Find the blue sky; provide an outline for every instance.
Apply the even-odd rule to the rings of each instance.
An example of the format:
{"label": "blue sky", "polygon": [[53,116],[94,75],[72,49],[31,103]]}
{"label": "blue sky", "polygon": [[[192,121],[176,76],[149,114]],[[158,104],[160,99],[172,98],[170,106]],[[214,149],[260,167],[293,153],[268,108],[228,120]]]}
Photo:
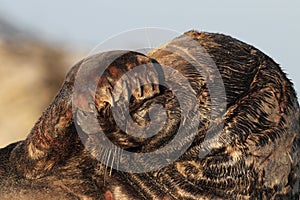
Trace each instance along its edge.
{"label": "blue sky", "polygon": [[55,0],[50,1],[30,0],[23,1],[9,0],[0,0],[0,16],[17,24],[28,31],[38,34],[42,38],[58,44],[86,51],[90,50],[98,44],[111,36],[130,29],[146,27],[159,27],[172,29],[180,32],[184,32],[190,29],[194,29],[212,32],[220,32],[228,34],[257,47],[273,58],[276,62],[280,64],[284,70],[296,85],[296,90],[300,93],[300,72],[297,59],[299,55],[300,35],[300,1],[294,0],[285,1],[275,0],[266,0],[262,1],[258,0],[246,1],[235,0],[219,1],[214,0],[208,1],[172,1],[166,0],[138,1],[134,0],[120,1],[98,1],[94,0],[84,1],[80,0],[76,1],[67,0],[63,1]]}

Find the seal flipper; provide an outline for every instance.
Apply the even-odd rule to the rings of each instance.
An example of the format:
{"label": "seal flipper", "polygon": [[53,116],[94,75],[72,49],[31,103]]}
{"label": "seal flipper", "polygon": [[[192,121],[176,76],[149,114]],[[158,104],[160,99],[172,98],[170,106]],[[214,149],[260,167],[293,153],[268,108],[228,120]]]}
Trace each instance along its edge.
{"label": "seal flipper", "polygon": [[[124,148],[130,148],[140,144],[140,139],[118,132],[112,133],[112,116],[106,116],[111,109],[112,104],[119,102],[115,95],[113,103],[111,93],[116,82],[129,71],[139,66],[146,66],[142,70],[145,79],[138,79],[143,76],[136,77],[137,81],[127,80],[127,90],[134,89],[129,100],[130,111],[134,110],[147,100],[159,94],[162,91],[158,84],[163,81],[163,76],[156,61],[145,56],[139,53],[128,51],[113,51],[91,56],[81,61],[72,68],[68,74],[64,82],[60,91],[53,101],[38,120],[26,139],[18,144],[12,151],[10,157],[10,161],[19,175],[28,178],[39,178],[46,175],[52,168],[60,162],[67,159],[70,154],[75,151],[82,151],[82,148],[74,148],[81,142],[78,137],[74,119],[81,121],[84,128],[84,120],[83,116],[87,116],[90,112],[87,98],[92,98],[96,107],[99,122],[101,127],[96,124],[89,124],[89,129],[96,125],[95,130],[100,129],[105,130],[110,139],[115,139],[115,143]],[[75,89],[75,82],[77,81],[80,70],[84,71],[79,80],[85,89],[78,92],[74,95]],[[121,96],[129,92],[122,88],[118,88],[117,95]],[[80,115],[78,110],[84,111],[86,115]],[[95,84],[94,89],[90,84]],[[128,143],[121,143],[126,140]],[[94,90],[94,94],[90,92]],[[91,62],[93,66],[90,66]]]}

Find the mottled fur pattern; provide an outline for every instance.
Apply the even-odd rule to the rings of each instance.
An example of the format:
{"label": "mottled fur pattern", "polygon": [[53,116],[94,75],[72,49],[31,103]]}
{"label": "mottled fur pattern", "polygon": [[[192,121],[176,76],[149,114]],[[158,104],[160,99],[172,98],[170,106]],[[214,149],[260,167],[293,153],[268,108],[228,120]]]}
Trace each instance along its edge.
{"label": "mottled fur pattern", "polygon": [[[80,62],[72,68],[66,78],[62,88],[53,102],[45,111],[35,125],[26,140],[12,144],[0,150],[0,199],[104,199],[108,200],[119,199],[190,199],[299,199],[300,159],[299,107],[293,85],[275,62],[256,48],[225,35],[190,31],[183,35],[150,52],[146,56],[135,52],[128,52],[114,61],[105,71],[102,77],[96,71],[105,66],[100,58],[112,56],[115,52],[92,56]],[[177,99],[170,89],[160,85],[167,81],[169,75],[163,72],[162,64],[174,68],[188,80],[197,98],[200,114],[197,134],[188,150],[178,159],[170,165],[153,172],[141,173],[126,173],[108,167],[96,160],[94,156],[103,156],[109,162],[114,162],[109,158],[114,156],[116,161],[121,152],[111,152],[102,147],[102,151],[89,153],[82,145],[97,138],[97,134],[85,134],[85,140],[79,140],[78,131],[86,132],[83,124],[82,130],[75,129],[75,121],[82,123],[89,119],[91,112],[87,99],[91,95],[96,97],[95,102],[99,122],[107,137],[115,144],[126,150],[140,153],[153,151],[166,145],[174,136],[180,123],[181,110]],[[117,126],[112,116],[112,105],[119,103],[118,99],[112,99],[110,91],[116,88],[116,81],[125,73],[139,65],[146,65],[150,71],[145,71],[146,78],[158,84],[146,84],[132,94],[129,107],[130,115],[139,125],[144,126],[149,122],[148,114],[152,104],[160,103],[166,110],[167,120],[158,134],[149,138],[139,138],[128,135]],[[190,53],[196,51],[194,46],[188,46],[185,38],[191,38],[204,48],[216,64],[222,77],[226,93],[224,114],[214,119],[210,116],[212,102],[220,101],[210,96],[206,80],[201,73],[210,73],[210,79],[215,80],[206,54],[196,54],[200,72],[190,63],[180,56],[182,52],[191,57]],[[76,106],[72,108],[72,95],[74,91],[74,82],[79,69],[89,62],[98,62],[95,73],[87,74],[86,78],[100,83],[94,94],[82,91],[74,100]],[[203,159],[198,155],[212,119],[218,128],[219,121],[224,121],[224,126],[219,132],[220,137],[208,145],[213,149]],[[187,121],[185,126],[193,126],[192,121]],[[143,85],[143,80],[137,80],[135,84]],[[179,144],[183,145],[189,142],[184,139]],[[129,87],[119,91],[125,94]],[[86,127],[96,131],[98,127]],[[156,116],[157,121],[164,116]],[[175,51],[169,52],[170,47]],[[151,162],[144,165],[156,164]]]}

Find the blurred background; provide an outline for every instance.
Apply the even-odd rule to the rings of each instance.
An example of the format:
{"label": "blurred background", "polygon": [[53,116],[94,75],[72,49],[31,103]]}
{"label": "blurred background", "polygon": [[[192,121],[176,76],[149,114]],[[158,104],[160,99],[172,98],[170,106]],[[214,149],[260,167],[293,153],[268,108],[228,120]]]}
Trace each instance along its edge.
{"label": "blurred background", "polygon": [[297,75],[300,71],[298,66],[300,25],[300,1],[294,0],[287,1],[275,0],[262,0],[243,1],[235,0],[219,1],[215,0],[207,1],[160,1],[156,0],[148,1],[99,1],[94,0],[84,1],[80,0],[76,1],[67,0],[63,1],[56,0],[48,1],[28,0],[24,1],[8,0],[0,0],[0,148],[12,142],[24,139],[44,109],[52,100],[61,84],[66,73],[74,63],[86,56],[95,46],[110,37],[124,31],[136,28],[151,27],[169,28],[182,33],[190,29],[213,32],[219,32],[227,34],[253,45],[272,57],[276,62],[280,64],[290,79],[294,82],[296,90],[300,93],[300,79]]}

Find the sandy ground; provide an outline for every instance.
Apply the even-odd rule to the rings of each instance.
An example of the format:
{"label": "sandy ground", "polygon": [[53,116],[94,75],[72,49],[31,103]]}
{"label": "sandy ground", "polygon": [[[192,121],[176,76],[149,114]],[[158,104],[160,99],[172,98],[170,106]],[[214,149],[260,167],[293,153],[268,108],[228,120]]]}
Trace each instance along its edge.
{"label": "sandy ground", "polygon": [[42,112],[51,101],[57,92],[62,82],[65,75],[72,65],[81,58],[78,54],[74,54],[61,49],[57,49],[40,43],[19,41],[20,42],[11,42],[0,40],[0,147],[3,147],[12,142],[24,139],[31,129]]}

